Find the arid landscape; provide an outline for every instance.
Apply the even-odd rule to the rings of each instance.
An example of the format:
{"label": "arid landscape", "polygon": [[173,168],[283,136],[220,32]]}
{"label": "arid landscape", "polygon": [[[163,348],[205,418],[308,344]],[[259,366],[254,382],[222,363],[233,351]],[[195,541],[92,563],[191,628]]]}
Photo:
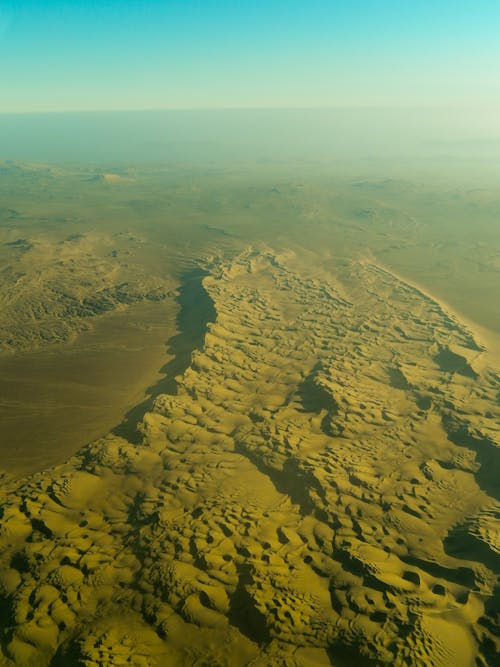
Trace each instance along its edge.
{"label": "arid landscape", "polygon": [[385,171],[309,161],[121,166],[53,164],[6,161],[0,164],[0,469],[0,665],[7,667],[190,666],[307,666],[493,667],[500,662],[500,307],[500,195],[495,187],[469,187],[455,181],[386,176]]}

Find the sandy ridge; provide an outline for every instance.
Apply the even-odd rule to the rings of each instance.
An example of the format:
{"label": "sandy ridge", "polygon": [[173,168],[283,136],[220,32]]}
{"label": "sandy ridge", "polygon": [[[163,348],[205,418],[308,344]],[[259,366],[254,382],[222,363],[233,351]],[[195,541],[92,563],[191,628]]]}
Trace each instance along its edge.
{"label": "sandy ridge", "polygon": [[[220,665],[427,664],[446,666],[493,665],[498,653],[494,608],[496,575],[494,568],[495,482],[487,470],[496,439],[495,377],[488,369],[476,371],[454,351],[470,346],[470,332],[455,325],[436,303],[379,269],[357,263],[328,280],[300,275],[292,255],[250,248],[231,261],[217,260],[202,283],[218,314],[171,394],[160,394],[140,425],[141,439],[135,442],[112,435],[85,448],[66,464],[32,477],[10,492],[3,505],[0,531],[4,620],[3,649],[4,665],[113,664],[198,664],[201,659]],[[465,555],[454,550],[457,527],[469,546]]]}

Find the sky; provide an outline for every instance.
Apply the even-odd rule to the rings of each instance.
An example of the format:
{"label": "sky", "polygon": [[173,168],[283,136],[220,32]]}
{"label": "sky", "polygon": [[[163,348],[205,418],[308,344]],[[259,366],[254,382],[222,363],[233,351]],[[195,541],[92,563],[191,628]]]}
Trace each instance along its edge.
{"label": "sky", "polygon": [[0,112],[18,112],[157,109],[301,108],[361,106],[500,108],[500,0],[151,0],[84,0],[60,1],[0,0]]}

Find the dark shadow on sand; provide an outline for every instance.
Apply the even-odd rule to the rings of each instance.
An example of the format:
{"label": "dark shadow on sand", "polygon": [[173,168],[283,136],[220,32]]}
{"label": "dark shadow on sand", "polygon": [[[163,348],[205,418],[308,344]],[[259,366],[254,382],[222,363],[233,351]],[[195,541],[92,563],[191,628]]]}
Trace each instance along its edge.
{"label": "dark shadow on sand", "polygon": [[208,273],[200,268],[183,274],[181,283],[176,300],[179,306],[179,310],[176,322],[178,333],[169,339],[167,343],[169,352],[174,355],[171,361],[164,365],[159,371],[165,376],[146,390],[147,398],[128,412],[122,422],[114,429],[113,433],[137,444],[143,439],[138,426],[145,414],[150,411],[157,396],[161,394],[177,394],[177,384],[176,377],[184,373],[190,365],[193,352],[203,346],[209,323],[215,322],[216,316],[215,308],[212,300],[204,288],[202,280]]}

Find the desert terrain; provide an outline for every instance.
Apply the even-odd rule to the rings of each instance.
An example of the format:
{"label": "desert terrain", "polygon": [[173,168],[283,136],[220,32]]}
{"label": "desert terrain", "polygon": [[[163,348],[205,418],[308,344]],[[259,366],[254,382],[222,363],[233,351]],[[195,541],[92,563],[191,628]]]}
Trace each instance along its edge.
{"label": "desert terrain", "polygon": [[0,456],[0,666],[44,667],[117,665],[200,666],[374,666],[494,667],[500,661],[500,474],[500,198],[497,189],[392,177],[336,165],[305,163],[108,166],[6,162],[0,164]]}

